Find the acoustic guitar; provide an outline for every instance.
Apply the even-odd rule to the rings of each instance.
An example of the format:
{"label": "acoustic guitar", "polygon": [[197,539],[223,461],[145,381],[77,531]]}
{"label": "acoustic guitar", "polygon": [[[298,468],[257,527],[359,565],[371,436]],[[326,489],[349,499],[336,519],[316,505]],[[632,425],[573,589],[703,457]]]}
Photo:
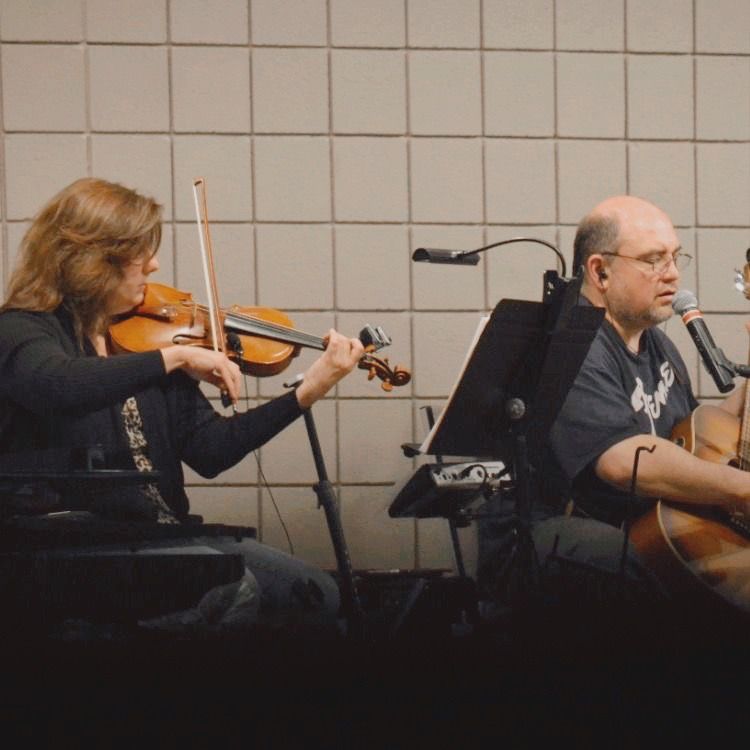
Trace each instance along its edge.
{"label": "acoustic guitar", "polygon": [[[750,528],[745,521],[718,508],[689,506],[659,501],[655,507],[635,522],[630,533],[631,542],[647,565],[672,593],[694,597],[708,604],[722,602],[750,615]],[[703,404],[674,428],[672,440],[702,459],[745,468],[748,458],[739,452],[748,453],[750,426],[747,390],[742,421],[718,407]]]}
{"label": "acoustic guitar", "polygon": [[[672,593],[690,597],[709,605],[724,604],[739,612],[750,615],[750,524],[740,516],[730,514],[722,509],[659,501],[654,508],[636,521],[630,531],[631,542],[649,567]],[[746,385],[742,417],[738,418],[716,406],[702,405],[675,427],[671,437],[674,442],[704,460],[731,465],[746,471],[750,470],[750,390]],[[750,299],[750,285],[745,278],[745,295]],[[750,277],[750,262],[745,268],[745,275]]]}

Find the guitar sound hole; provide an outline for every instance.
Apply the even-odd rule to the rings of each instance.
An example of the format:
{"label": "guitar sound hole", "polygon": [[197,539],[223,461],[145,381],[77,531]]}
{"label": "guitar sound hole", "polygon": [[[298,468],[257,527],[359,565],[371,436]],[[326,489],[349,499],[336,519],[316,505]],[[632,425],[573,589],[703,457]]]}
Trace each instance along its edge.
{"label": "guitar sound hole", "polygon": [[674,439],[674,443],[678,446],[682,448],[685,448],[686,443],[685,438],[681,437],[678,437]]}

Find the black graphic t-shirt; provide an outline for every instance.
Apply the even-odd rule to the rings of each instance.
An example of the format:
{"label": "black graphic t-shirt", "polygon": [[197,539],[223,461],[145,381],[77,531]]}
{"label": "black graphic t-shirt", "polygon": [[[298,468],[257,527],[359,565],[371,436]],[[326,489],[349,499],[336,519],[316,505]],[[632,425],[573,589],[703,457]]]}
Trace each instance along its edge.
{"label": "black graphic t-shirt", "polygon": [[[564,475],[571,484],[571,492],[578,508],[595,518],[619,526],[626,516],[628,494],[600,480],[593,471],[596,460],[610,447],[632,436],[646,433],[669,439],[676,424],[692,412],[698,404],[693,394],[685,364],[676,347],[659,328],[646,329],[641,338],[641,349],[637,355],[629,351],[621,338],[609,322],[604,320],[598,332],[550,433],[550,448]],[[634,518],[654,502],[639,498],[629,511]]]}

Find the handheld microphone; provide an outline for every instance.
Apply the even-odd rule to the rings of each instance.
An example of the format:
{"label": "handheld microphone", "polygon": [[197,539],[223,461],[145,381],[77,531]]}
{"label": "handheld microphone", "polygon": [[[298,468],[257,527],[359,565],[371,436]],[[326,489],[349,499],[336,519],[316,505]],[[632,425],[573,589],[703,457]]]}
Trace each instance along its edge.
{"label": "handheld microphone", "polygon": [[727,359],[722,350],[717,347],[706,325],[694,294],[688,290],[680,289],[673,299],[672,306],[675,312],[679,314],[700,354],[704,365],[721,393],[726,393],[732,390],[734,386],[735,367]]}

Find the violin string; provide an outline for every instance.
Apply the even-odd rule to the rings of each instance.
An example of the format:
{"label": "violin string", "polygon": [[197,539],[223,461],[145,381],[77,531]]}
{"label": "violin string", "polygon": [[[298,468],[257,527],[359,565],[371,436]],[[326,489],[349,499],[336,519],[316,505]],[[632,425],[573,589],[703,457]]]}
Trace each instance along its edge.
{"label": "violin string", "polygon": [[239,324],[249,325],[251,327],[256,327],[261,335],[266,334],[273,337],[274,335],[286,341],[290,341],[310,347],[324,349],[324,344],[323,339],[288,327],[263,320],[254,316],[229,311],[226,317],[235,321]]}
{"label": "violin string", "polygon": [[[297,343],[314,348],[324,348],[324,340],[320,337],[310,334],[276,323],[266,321],[254,316],[229,310],[226,314],[228,318],[246,323],[257,328],[260,335],[265,333],[271,336],[275,335],[284,340],[291,340]],[[197,309],[204,313],[208,311],[207,306],[198,304]]]}

